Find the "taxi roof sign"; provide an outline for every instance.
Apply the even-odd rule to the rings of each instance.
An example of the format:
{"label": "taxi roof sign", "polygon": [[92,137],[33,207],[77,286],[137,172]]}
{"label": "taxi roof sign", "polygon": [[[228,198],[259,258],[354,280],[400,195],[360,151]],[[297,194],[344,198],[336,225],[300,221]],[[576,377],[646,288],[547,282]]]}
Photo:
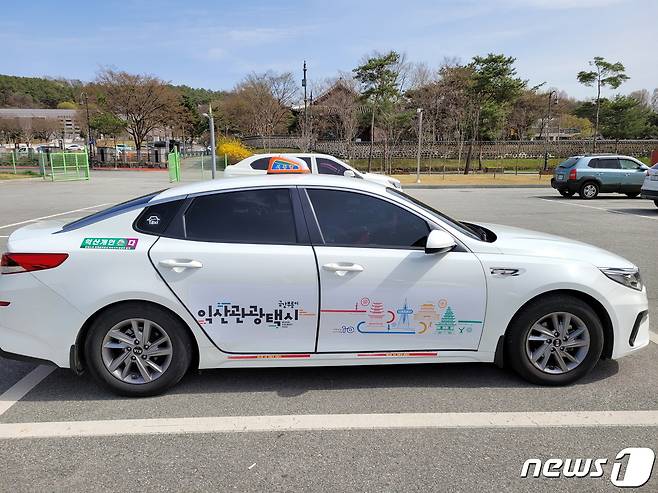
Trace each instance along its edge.
{"label": "taxi roof sign", "polygon": [[310,170],[306,162],[298,158],[290,156],[275,156],[269,159],[267,174],[289,174],[310,173]]}

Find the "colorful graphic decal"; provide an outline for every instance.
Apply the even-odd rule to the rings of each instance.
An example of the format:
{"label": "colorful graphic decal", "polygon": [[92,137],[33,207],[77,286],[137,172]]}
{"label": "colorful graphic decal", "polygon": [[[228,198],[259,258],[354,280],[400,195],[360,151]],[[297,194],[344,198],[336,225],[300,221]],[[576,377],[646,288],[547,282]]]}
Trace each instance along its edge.
{"label": "colorful graphic decal", "polygon": [[357,356],[360,357],[437,357],[439,353],[435,352],[386,352],[384,353],[358,353]]}
{"label": "colorful graphic decal", "polygon": [[133,250],[137,247],[138,239],[136,238],[102,238],[92,237],[90,238],[84,238],[80,247],[84,249],[104,249],[127,250]]}
{"label": "colorful graphic decal", "polygon": [[218,302],[214,308],[211,304],[205,309],[199,309],[197,312],[199,324],[211,324],[216,321],[222,324],[234,323],[241,324],[246,320],[258,325],[265,322],[269,328],[285,328],[290,326],[301,317],[315,316],[315,313],[308,312],[299,307],[299,302],[291,300],[279,300],[275,309],[267,311],[262,307],[258,305],[243,306],[226,301]]}
{"label": "colorful graphic decal", "polygon": [[321,310],[322,313],[345,314],[359,314],[363,319],[353,323],[345,323],[334,329],[333,333],[351,334],[355,332],[363,334],[387,334],[420,335],[431,333],[437,335],[449,335],[470,333],[483,322],[478,320],[459,320],[446,299],[439,300],[436,304],[431,302],[423,303],[416,311],[411,307],[406,298],[403,305],[395,310],[389,309],[380,301],[371,301],[367,298],[363,298],[355,304],[355,309],[329,309]]}

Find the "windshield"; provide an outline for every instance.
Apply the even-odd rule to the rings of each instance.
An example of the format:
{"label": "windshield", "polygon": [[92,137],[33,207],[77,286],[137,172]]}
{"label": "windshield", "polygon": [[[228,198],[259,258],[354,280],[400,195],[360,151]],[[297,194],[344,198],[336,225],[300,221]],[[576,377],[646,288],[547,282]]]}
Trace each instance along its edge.
{"label": "windshield", "polygon": [[565,168],[569,168],[576,164],[579,160],[581,158],[576,157],[572,157],[567,159],[558,165],[560,167]]}
{"label": "windshield", "polygon": [[426,212],[438,218],[442,221],[448,224],[462,233],[474,239],[481,240],[485,239],[479,234],[477,230],[470,226],[454,219],[415,198],[397,189],[391,188],[387,188],[388,192],[396,195],[422,209]]}

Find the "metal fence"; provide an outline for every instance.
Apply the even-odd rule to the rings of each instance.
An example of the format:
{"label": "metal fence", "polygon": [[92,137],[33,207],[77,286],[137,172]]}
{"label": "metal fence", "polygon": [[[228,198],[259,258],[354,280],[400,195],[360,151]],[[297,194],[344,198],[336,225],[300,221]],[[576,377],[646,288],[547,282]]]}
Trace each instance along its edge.
{"label": "metal fence", "polygon": [[89,167],[89,161],[87,151],[83,152],[74,152],[48,153],[48,163],[45,167],[44,180],[49,178],[53,181],[89,180],[90,176]]}
{"label": "metal fence", "polygon": [[[518,159],[541,158],[546,151],[549,156],[559,158],[592,152],[592,140],[568,140],[550,141],[535,140],[531,141],[484,141],[476,143],[474,152],[486,159]],[[370,142],[349,142],[334,140],[318,140],[311,143],[311,151],[329,154],[342,158],[367,159],[370,153]],[[645,157],[658,147],[658,140],[597,140],[597,153],[616,153],[638,157]],[[470,142],[446,141],[439,142],[424,142],[421,149],[421,157],[426,159],[464,159]],[[301,150],[305,144],[300,136],[274,136],[270,137],[250,136],[242,139],[248,147],[263,149],[286,149]],[[418,143],[406,141],[385,146],[383,142],[376,141],[373,145],[373,158],[382,158],[387,154],[389,158],[398,159],[402,158],[410,159],[416,157]]]}

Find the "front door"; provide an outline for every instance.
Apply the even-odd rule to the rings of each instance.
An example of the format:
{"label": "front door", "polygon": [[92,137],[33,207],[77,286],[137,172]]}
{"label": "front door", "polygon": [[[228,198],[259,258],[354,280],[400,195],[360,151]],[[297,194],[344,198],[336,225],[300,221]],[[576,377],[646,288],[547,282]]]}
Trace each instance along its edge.
{"label": "front door", "polygon": [[619,158],[619,161],[623,175],[622,192],[631,193],[639,193],[642,187],[646,173],[645,174],[645,169],[642,165],[631,159]]}
{"label": "front door", "polygon": [[440,254],[426,254],[423,249],[430,227],[425,220],[394,203],[362,193],[325,189],[308,188],[307,192],[325,244],[315,247],[320,272],[321,306],[318,352],[395,351],[433,349],[477,349],[483,327],[486,302],[486,287],[483,269],[475,255],[461,247],[451,252]]}
{"label": "front door", "polygon": [[150,251],[151,260],[165,281],[195,318],[203,329],[222,351],[234,353],[292,353],[314,351],[317,328],[318,298],[317,268],[312,246],[299,244],[289,189],[274,188],[215,193],[196,197],[185,213],[185,238],[160,238]]}

